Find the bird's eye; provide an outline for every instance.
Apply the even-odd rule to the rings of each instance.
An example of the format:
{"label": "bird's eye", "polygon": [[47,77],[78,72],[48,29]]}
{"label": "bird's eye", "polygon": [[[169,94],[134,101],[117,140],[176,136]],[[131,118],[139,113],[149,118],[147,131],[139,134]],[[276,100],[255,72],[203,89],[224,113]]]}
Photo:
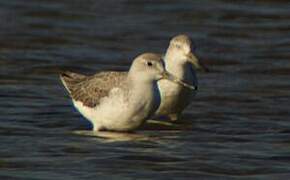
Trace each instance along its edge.
{"label": "bird's eye", "polygon": [[179,49],[181,49],[181,46],[177,44],[176,47]]}
{"label": "bird's eye", "polygon": [[148,67],[149,66],[152,66],[153,65],[152,62],[148,61],[150,62],[147,62]]}

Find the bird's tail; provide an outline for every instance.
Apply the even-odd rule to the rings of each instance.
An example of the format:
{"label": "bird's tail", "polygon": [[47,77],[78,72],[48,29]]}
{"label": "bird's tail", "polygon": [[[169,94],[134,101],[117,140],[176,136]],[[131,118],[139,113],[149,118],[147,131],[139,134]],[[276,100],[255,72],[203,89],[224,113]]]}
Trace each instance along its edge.
{"label": "bird's tail", "polygon": [[73,86],[74,85],[77,83],[78,83],[85,78],[86,78],[86,76],[81,74],[71,72],[67,71],[65,71],[60,73],[60,78],[64,86],[69,93],[71,93],[71,90],[70,90]]}

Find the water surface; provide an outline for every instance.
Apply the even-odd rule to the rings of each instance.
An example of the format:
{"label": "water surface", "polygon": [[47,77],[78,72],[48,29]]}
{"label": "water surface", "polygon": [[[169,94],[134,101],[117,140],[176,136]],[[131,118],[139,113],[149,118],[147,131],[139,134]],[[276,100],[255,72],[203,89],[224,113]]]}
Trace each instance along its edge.
{"label": "water surface", "polygon": [[[122,0],[118,1],[66,0],[12,0],[6,1],[0,0],[0,179],[132,179],[136,178],[157,179],[288,179],[290,175],[290,98],[289,94],[290,56],[290,2],[281,0],[277,1],[271,0],[235,1],[221,0],[173,1],[158,0],[144,1]],[[192,37],[196,48],[195,53],[212,70],[209,74],[199,72],[200,91],[185,112],[182,120],[190,122],[189,130],[147,131],[139,131],[141,135],[153,137],[145,140],[111,141],[95,137],[73,134],[72,131],[86,129],[87,125],[80,115],[75,111],[56,74],[63,69],[86,73],[109,69],[126,70],[135,56],[143,52],[164,52],[171,37],[180,33],[186,33]]]}

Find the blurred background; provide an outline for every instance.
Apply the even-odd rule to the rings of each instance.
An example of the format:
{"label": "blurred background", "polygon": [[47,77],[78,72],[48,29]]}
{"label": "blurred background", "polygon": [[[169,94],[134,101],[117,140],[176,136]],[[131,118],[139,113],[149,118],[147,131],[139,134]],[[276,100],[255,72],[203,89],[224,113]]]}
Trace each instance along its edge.
{"label": "blurred background", "polygon": [[[240,1],[218,0],[148,0],[105,0],[0,0],[0,179],[7,179],[121,179],[141,178],[148,179],[252,179],[286,179],[290,177],[290,97],[289,93],[290,83],[290,2],[285,0],[262,0]],[[170,39],[181,32],[190,36],[194,42],[196,56],[211,69],[210,73],[197,73],[200,85],[198,94],[184,113],[183,119],[191,123],[188,131],[142,131],[138,133],[156,137],[145,141],[109,142],[103,139],[74,135],[72,131],[78,129],[86,129],[86,124],[79,113],[75,112],[57,74],[61,69],[67,69],[88,74],[107,69],[127,70],[134,57],[143,52],[165,52]]]}

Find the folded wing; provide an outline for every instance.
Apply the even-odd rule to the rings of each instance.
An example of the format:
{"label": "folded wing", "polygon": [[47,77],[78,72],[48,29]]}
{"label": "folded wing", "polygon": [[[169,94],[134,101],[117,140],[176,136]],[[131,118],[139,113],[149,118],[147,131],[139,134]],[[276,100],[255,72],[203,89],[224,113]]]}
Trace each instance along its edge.
{"label": "folded wing", "polygon": [[83,104],[84,105],[90,107],[94,107],[98,105],[100,101],[100,99],[108,95],[111,89],[113,88],[122,86],[126,81],[127,73],[125,72],[109,71],[107,72],[101,72],[91,76],[87,76],[75,73],[69,72],[65,72],[60,74],[60,77],[65,87],[68,91],[73,100],[82,102]]}

